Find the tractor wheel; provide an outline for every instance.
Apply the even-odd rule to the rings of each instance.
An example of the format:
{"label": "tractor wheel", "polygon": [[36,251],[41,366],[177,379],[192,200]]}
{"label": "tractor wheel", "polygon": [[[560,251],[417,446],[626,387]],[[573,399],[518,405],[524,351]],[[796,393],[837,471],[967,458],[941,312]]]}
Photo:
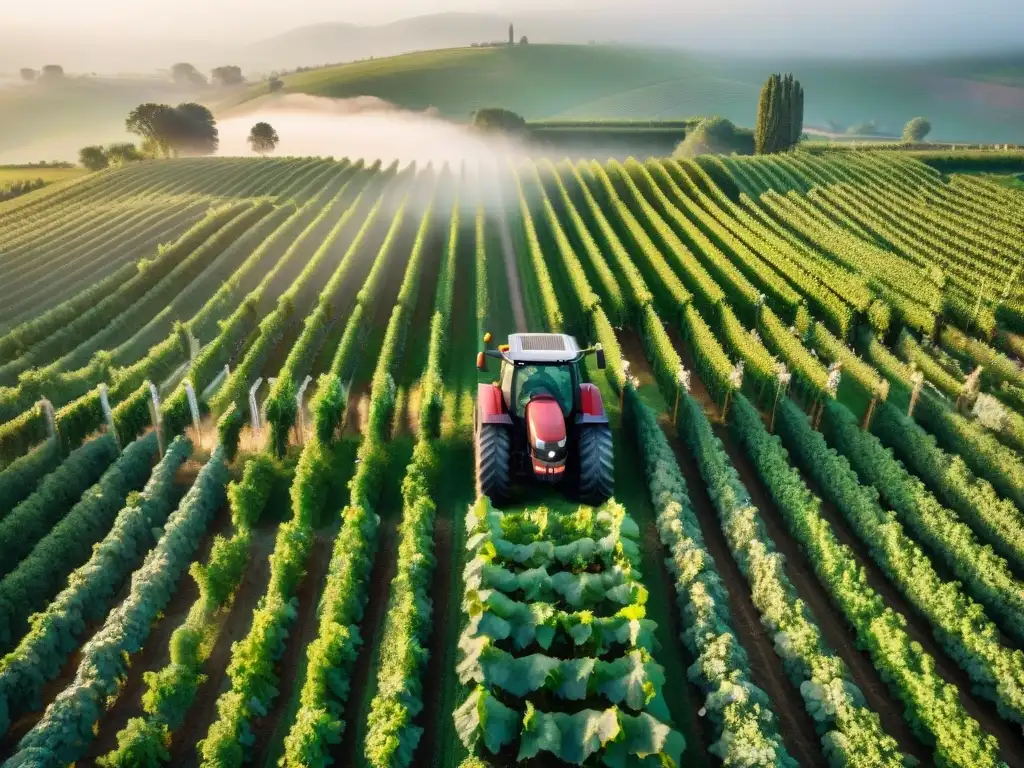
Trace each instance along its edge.
{"label": "tractor wheel", "polygon": [[476,446],[476,468],[479,493],[488,496],[493,502],[499,503],[510,496],[510,436],[506,428],[492,424],[485,424],[478,427]]}
{"label": "tractor wheel", "polygon": [[580,497],[584,502],[596,506],[610,498],[614,492],[614,461],[611,429],[606,425],[596,425],[583,428],[579,435],[579,461]]}

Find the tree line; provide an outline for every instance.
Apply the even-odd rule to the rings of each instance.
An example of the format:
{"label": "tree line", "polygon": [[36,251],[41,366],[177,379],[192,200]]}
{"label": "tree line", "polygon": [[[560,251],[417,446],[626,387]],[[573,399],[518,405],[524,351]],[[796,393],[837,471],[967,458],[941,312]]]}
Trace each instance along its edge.
{"label": "tree line", "polygon": [[[166,104],[144,103],[132,110],[125,121],[125,130],[140,137],[141,141],[139,146],[129,142],[114,143],[107,146],[93,145],[83,147],[79,153],[79,164],[90,170],[99,170],[149,158],[213,155],[217,152],[220,142],[219,132],[212,112],[205,106],[195,103],[183,103],[173,107]],[[253,126],[247,139],[254,153],[262,155],[275,150],[280,140],[275,129],[269,123],[261,122]]]}

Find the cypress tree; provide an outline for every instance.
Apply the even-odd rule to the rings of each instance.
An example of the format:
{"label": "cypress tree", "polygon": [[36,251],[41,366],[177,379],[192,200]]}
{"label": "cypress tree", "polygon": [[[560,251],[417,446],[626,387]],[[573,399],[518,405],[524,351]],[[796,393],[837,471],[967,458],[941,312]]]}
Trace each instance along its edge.
{"label": "cypress tree", "polygon": [[798,145],[803,131],[804,109],[804,91],[799,81],[795,81],[792,103],[792,120],[790,145],[794,148]]}
{"label": "cypress tree", "polygon": [[783,152],[789,150],[792,127],[792,108],[794,79],[790,73],[781,78],[780,98],[778,104],[778,121],[773,148],[772,152]]}
{"label": "cypress tree", "polygon": [[766,154],[772,151],[773,133],[772,121],[777,97],[778,84],[777,75],[771,75],[762,88],[759,103],[757,121],[755,128],[755,153],[760,154]]}

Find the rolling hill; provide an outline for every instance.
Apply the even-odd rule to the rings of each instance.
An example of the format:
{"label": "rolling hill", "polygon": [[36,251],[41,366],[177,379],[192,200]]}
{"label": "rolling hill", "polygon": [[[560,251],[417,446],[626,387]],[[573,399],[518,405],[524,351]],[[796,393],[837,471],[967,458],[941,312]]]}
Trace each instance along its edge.
{"label": "rolling hill", "polygon": [[[934,140],[957,142],[1016,143],[1024,142],[1024,61],[1019,57],[890,61],[712,56],[670,49],[599,45],[533,45],[442,49],[365,60],[284,75],[285,93],[341,99],[371,96],[403,109],[434,112],[449,120],[466,121],[481,106],[505,106],[532,120],[665,120],[719,114],[747,127],[753,123],[760,84],[770,71],[793,71],[801,79],[807,92],[806,123],[809,127],[846,126],[873,121],[881,134],[898,135],[907,120],[920,114],[932,121]],[[6,117],[0,132],[0,163],[74,158],[79,146],[123,139],[123,118],[140,101],[202,99],[223,116],[254,111],[274,103],[262,81],[240,91],[185,94],[159,78],[110,79],[82,77],[49,86],[17,84],[0,88],[0,110]],[[307,41],[308,30],[294,33]]]}

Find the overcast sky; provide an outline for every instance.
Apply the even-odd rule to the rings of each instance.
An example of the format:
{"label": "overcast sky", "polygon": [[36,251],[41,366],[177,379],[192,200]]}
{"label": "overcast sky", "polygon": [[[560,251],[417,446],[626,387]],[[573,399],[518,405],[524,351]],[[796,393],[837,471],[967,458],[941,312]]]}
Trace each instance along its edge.
{"label": "overcast sky", "polygon": [[690,0],[368,0],[160,0],[153,2],[129,0],[0,0],[0,28],[31,28],[37,30],[108,33],[131,31],[137,37],[171,37],[210,40],[222,36],[254,38],[317,22],[384,23],[411,16],[448,11],[498,12],[513,17],[517,13],[545,10],[643,14],[650,13],[678,15],[682,24],[690,16],[711,12],[716,16],[735,13],[737,25],[745,21],[756,26],[756,19],[767,14],[777,19],[784,14],[803,24],[816,19],[825,26],[838,17],[855,17],[866,30],[871,22],[890,27],[898,24],[910,36],[918,27],[922,36],[934,25],[953,30],[962,26],[966,35],[995,30],[1024,42],[1024,0],[858,0],[840,5],[829,0],[720,0],[697,2]]}

